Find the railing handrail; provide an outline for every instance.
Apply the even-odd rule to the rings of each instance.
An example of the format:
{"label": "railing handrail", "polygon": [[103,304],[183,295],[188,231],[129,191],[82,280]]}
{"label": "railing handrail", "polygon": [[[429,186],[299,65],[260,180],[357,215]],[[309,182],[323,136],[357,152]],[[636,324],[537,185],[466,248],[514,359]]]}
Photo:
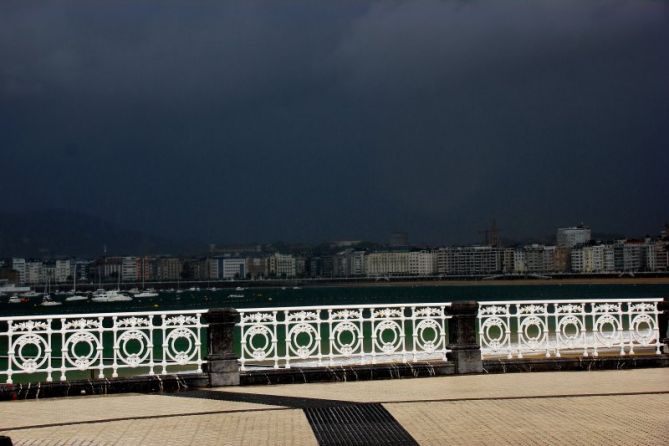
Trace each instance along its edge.
{"label": "railing handrail", "polygon": [[434,303],[415,303],[393,304],[379,304],[337,305],[326,305],[304,306],[276,307],[246,308],[240,308],[236,310],[240,313],[263,312],[301,310],[324,310],[347,309],[366,309],[389,308],[398,308],[425,307],[427,306],[438,307],[442,306],[447,307],[451,307],[451,302],[438,302]]}
{"label": "railing handrail", "polygon": [[48,319],[53,320],[68,319],[93,318],[104,317],[102,318],[125,316],[151,316],[172,315],[195,314],[205,315],[209,310],[207,309],[201,309],[199,310],[177,310],[155,311],[116,312],[110,313],[91,313],[69,314],[55,314],[41,315],[19,316],[6,316],[0,317],[0,322],[5,321],[5,322],[40,319],[46,320]]}
{"label": "railing handrail", "polygon": [[627,303],[658,302],[662,302],[664,298],[620,298],[608,299],[604,298],[598,299],[591,299],[557,299],[553,300],[549,299],[537,300],[523,300],[487,301],[478,301],[479,306],[490,305],[508,305],[531,304],[558,304],[581,303]]}

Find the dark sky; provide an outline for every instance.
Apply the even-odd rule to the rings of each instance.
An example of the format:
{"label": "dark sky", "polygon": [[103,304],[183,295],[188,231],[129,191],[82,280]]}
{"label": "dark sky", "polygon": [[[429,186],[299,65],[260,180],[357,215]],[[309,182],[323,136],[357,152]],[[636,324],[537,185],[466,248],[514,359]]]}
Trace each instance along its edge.
{"label": "dark sky", "polygon": [[13,211],[55,208],[78,210],[153,234],[221,242],[289,240],[310,242],[341,238],[386,239],[390,231],[407,230],[412,241],[454,243],[479,241],[481,230],[495,217],[507,238],[551,234],[557,226],[587,222],[597,231],[633,234],[656,233],[669,215],[669,3],[657,0],[323,1],[297,0],[201,2],[83,1],[35,2],[3,0],[0,4],[0,188],[3,208]]}

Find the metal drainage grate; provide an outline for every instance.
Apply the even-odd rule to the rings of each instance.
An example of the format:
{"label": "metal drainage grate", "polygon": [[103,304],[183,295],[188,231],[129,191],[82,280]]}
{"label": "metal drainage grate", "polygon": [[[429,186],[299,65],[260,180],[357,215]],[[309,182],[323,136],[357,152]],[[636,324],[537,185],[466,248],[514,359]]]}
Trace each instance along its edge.
{"label": "metal drainage grate", "polygon": [[342,445],[419,445],[410,435],[392,416],[381,404],[375,403],[373,404],[358,404],[324,407],[305,408],[304,412],[318,441],[321,446]]}

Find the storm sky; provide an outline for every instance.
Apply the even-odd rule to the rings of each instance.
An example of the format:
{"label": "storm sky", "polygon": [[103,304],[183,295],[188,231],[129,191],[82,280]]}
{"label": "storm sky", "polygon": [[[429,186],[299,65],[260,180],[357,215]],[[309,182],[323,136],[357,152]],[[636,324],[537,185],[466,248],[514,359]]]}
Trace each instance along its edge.
{"label": "storm sky", "polygon": [[87,1],[35,2],[5,0],[0,3],[0,194],[4,210],[70,209],[102,217],[127,227],[169,237],[194,238],[208,242],[239,242],[285,240],[311,242],[344,238],[386,240],[390,231],[408,230],[412,242],[449,243],[479,242],[481,230],[495,217],[506,238],[553,234],[555,227],[585,222],[598,231],[632,234],[657,233],[669,216],[669,3],[643,0],[331,1],[296,0],[199,2]]}

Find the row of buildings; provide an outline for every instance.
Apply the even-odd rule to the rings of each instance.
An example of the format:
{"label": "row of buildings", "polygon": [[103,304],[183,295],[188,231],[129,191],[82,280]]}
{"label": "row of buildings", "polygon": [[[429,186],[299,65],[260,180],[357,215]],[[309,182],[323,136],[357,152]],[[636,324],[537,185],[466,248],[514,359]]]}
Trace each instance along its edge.
{"label": "row of buildings", "polygon": [[273,278],[320,277],[457,276],[509,274],[596,273],[654,271],[667,271],[669,262],[669,239],[665,230],[659,238],[638,240],[625,239],[608,242],[593,241],[590,227],[558,228],[555,245],[533,244],[515,247],[485,246],[459,246],[434,249],[410,249],[364,250],[348,247],[334,254],[313,256],[274,253],[264,253],[259,249],[241,254],[237,252],[212,253],[202,258],[153,257],[143,256],[107,257],[90,261],[86,260],[62,259],[46,262],[14,258],[0,263],[1,278],[13,279],[17,283],[33,285],[44,283],[48,280],[57,283],[80,282],[117,281],[127,282],[197,280],[269,279]]}

